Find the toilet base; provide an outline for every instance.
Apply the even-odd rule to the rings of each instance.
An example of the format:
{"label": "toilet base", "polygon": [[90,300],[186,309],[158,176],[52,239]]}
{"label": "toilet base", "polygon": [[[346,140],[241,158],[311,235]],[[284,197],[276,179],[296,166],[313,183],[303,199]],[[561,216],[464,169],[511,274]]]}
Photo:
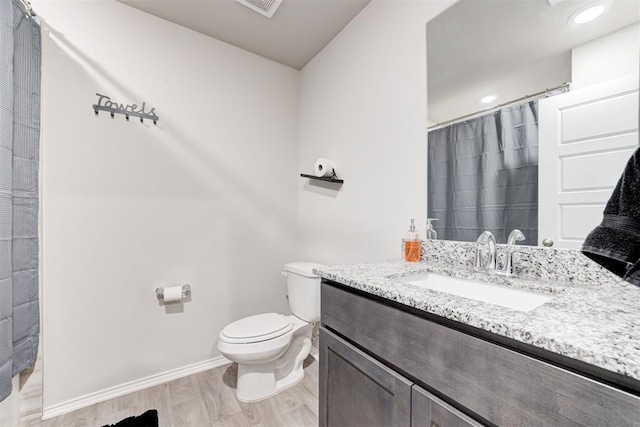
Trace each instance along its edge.
{"label": "toilet base", "polygon": [[246,402],[251,402],[261,400],[273,394],[276,389],[276,383],[275,374],[272,361],[264,364],[254,364],[250,365],[244,364],[238,364],[236,397],[241,401]]}
{"label": "toilet base", "polygon": [[238,363],[236,397],[243,402],[253,402],[263,400],[297,384],[304,378],[303,362],[310,353],[311,345],[310,334],[302,333],[294,339],[285,353],[279,358],[273,361],[262,363]]}

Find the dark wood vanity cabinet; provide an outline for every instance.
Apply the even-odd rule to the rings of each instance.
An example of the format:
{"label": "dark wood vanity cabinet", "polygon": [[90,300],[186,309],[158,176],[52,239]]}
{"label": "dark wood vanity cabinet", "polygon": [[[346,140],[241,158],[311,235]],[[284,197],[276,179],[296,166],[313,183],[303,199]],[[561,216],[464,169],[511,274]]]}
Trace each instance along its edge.
{"label": "dark wood vanity cabinet", "polygon": [[640,426],[640,399],[637,395],[600,382],[447,326],[325,280],[322,285],[322,311],[320,335],[320,426],[364,426],[463,427],[487,425],[508,426]]}
{"label": "dark wood vanity cabinet", "polygon": [[452,407],[424,389],[417,385],[413,385],[412,390],[412,427],[478,427],[483,425]]}
{"label": "dark wood vanity cabinet", "polygon": [[320,328],[320,359],[326,361],[320,367],[320,406],[326,409],[320,415],[320,426],[394,426],[411,427],[411,393],[412,383],[408,380],[332,333]]}
{"label": "dark wood vanity cabinet", "polygon": [[473,427],[481,425],[433,395],[326,329],[320,328],[320,358],[326,362],[321,364],[320,373],[320,405],[323,409],[320,414],[320,426],[372,427],[376,426],[421,427]]}

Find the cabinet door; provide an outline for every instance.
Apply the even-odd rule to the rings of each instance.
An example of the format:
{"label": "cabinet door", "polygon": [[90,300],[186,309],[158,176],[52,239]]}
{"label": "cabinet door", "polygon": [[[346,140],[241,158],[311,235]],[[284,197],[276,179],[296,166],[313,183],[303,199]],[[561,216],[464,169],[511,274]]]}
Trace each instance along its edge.
{"label": "cabinet door", "polygon": [[319,344],[320,362],[320,427],[330,426],[369,427],[380,426],[389,427],[393,426],[410,427],[411,407],[411,382],[336,335],[321,327]]}
{"label": "cabinet door", "polygon": [[412,392],[412,410],[411,427],[481,427],[482,425],[417,385],[414,385]]}

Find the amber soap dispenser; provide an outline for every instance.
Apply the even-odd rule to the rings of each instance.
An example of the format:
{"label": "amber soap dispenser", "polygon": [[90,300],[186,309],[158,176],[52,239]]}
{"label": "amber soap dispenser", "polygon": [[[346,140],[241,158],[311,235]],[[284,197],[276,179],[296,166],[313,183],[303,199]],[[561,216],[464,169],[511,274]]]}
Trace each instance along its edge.
{"label": "amber soap dispenser", "polygon": [[418,233],[415,229],[415,220],[412,217],[410,227],[406,234],[404,241],[404,260],[407,262],[419,262],[421,259],[421,244]]}

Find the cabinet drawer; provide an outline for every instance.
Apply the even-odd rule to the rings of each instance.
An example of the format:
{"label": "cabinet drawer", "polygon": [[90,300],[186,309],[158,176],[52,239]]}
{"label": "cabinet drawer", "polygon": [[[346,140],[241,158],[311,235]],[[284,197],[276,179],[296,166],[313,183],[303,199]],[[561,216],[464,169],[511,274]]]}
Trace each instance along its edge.
{"label": "cabinet drawer", "polygon": [[322,288],[322,323],[403,372],[492,423],[501,426],[529,426],[542,425],[565,426],[640,426],[640,398],[631,394],[522,354],[334,286],[323,281]]}

